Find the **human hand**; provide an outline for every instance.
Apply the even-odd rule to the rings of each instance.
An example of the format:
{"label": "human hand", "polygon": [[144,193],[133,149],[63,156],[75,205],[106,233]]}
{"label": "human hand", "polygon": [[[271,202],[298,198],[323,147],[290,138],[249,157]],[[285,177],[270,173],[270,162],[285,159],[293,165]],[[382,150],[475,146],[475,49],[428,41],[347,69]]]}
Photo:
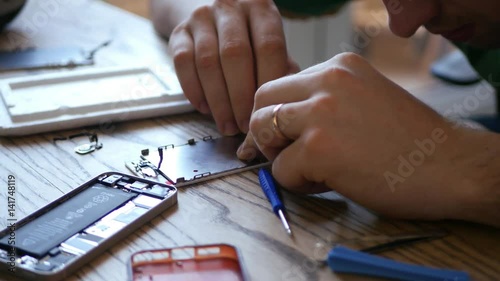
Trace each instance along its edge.
{"label": "human hand", "polygon": [[[482,172],[469,167],[475,156],[484,154],[484,144],[476,131],[458,128],[379,73],[362,58],[353,54],[341,54],[324,63],[314,66],[299,73],[266,83],[257,90],[250,126],[250,132],[238,152],[238,156],[243,159],[253,158],[259,149],[269,160],[274,160],[272,169],[275,179],[284,187],[297,191],[310,193],[332,189],[357,202],[382,214],[407,218],[435,219],[471,217],[462,210],[470,210],[482,193],[478,179]],[[273,109],[280,103],[284,104],[277,113],[278,127],[286,138],[279,137],[272,125]]]}
{"label": "human hand", "polygon": [[190,18],[176,27],[170,37],[169,46],[180,83],[186,96],[198,111],[207,114],[212,113],[218,128],[225,135],[233,135],[241,131],[247,133],[253,105],[255,91],[260,85],[288,74],[298,71],[298,66],[288,58],[282,24],[280,15],[272,0],[215,0],[213,4],[200,6],[192,13]]}

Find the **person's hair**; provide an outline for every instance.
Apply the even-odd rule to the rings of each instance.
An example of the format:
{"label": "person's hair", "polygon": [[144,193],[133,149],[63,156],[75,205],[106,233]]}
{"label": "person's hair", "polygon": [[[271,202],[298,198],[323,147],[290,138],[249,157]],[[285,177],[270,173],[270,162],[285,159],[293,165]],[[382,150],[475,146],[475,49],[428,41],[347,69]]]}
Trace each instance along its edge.
{"label": "person's hair", "polygon": [[[17,4],[16,2],[17,7],[16,7],[12,10],[5,13],[5,15],[3,11],[5,7],[2,5],[8,5],[1,2],[0,3],[0,31],[10,22],[14,19],[24,6],[26,1],[24,0],[19,0]],[[11,2],[9,6],[13,6]]]}

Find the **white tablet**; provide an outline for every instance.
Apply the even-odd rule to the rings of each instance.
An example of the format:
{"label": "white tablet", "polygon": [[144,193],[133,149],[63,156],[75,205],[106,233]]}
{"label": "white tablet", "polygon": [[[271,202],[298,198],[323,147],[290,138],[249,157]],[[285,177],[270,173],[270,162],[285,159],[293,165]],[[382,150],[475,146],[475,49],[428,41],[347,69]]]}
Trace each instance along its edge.
{"label": "white tablet", "polygon": [[114,67],[79,70],[6,79],[0,82],[0,136],[23,135],[73,128],[91,125],[108,125],[112,122],[174,114],[192,111],[192,107],[184,95],[173,70],[162,69],[160,73],[146,67]]}

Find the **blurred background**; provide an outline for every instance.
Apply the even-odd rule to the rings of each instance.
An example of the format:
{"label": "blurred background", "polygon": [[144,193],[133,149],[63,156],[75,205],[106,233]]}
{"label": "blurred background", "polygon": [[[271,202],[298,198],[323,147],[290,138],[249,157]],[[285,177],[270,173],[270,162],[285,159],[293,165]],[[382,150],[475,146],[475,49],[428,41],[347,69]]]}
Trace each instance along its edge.
{"label": "blurred background", "polygon": [[[436,59],[454,48],[439,36],[435,36],[422,29],[414,36],[410,40],[398,38],[391,33],[386,23],[387,16],[382,1],[364,0],[359,0],[347,5],[337,14],[319,18],[303,20],[293,20],[285,19],[284,24],[290,52],[302,68],[307,67],[325,60],[343,51],[354,51],[361,54],[371,61],[379,70],[400,84],[410,88],[416,79],[415,75],[425,78],[428,74],[429,65]],[[149,18],[149,1],[123,0],[107,0],[107,2],[143,17]]]}
{"label": "blurred background", "polygon": [[[399,38],[391,33],[387,24],[387,15],[382,1],[364,0],[358,0],[346,5],[336,14],[312,19],[285,19],[284,24],[288,47],[292,56],[303,69],[328,59],[338,53],[345,51],[354,51],[364,56],[382,73],[436,110],[442,113],[447,112],[454,104],[463,104],[465,99],[479,89],[479,84],[465,85],[457,85],[445,83],[431,74],[430,68],[433,63],[453,51],[455,47],[440,36],[432,35],[422,28],[412,37],[408,39]],[[143,17],[149,18],[149,1],[125,0],[107,0],[109,3]],[[495,114],[496,110],[496,102],[493,89],[490,89],[490,98],[481,102],[479,106],[467,114],[471,115]],[[452,113],[450,117],[466,117],[456,116]]]}

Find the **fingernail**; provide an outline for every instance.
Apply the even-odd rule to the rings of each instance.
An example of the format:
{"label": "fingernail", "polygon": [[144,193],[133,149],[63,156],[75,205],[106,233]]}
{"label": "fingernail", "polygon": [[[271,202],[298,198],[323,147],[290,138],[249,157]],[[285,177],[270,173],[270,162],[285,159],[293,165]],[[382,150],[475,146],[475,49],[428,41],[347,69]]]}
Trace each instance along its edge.
{"label": "fingernail", "polygon": [[242,160],[248,161],[252,160],[256,157],[256,153],[255,149],[245,147],[245,143],[243,143],[238,149],[237,154],[238,158]]}
{"label": "fingernail", "polygon": [[204,114],[208,114],[210,113],[210,109],[206,101],[204,101],[198,104],[200,105],[198,107],[200,112]]}
{"label": "fingernail", "polygon": [[236,122],[229,121],[224,124],[224,129],[223,131],[225,136],[231,136],[235,135],[240,131],[235,123]]}
{"label": "fingernail", "polygon": [[244,148],[242,147],[244,147],[244,143],[240,145],[237,151],[237,155],[239,159],[240,158],[241,160],[242,153]]}

